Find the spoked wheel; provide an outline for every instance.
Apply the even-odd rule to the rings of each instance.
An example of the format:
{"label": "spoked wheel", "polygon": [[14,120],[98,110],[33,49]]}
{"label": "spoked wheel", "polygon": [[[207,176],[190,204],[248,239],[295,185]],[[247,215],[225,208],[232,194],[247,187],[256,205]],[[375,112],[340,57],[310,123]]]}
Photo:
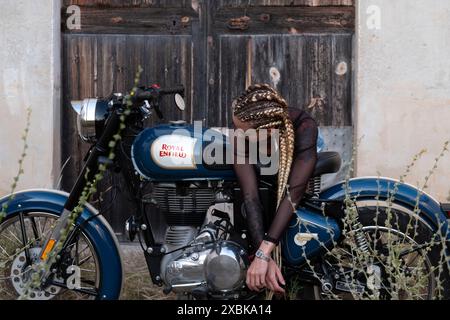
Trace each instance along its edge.
{"label": "spoked wheel", "polygon": [[40,288],[30,290],[26,296],[25,290],[30,287],[31,273],[31,266],[39,261],[39,257],[45,236],[49,234],[58,216],[43,212],[29,212],[23,213],[22,217],[18,214],[8,218],[0,226],[0,299],[13,299],[22,298],[34,300],[41,300],[60,299],[64,300],[93,299],[98,291],[100,279],[99,264],[97,255],[91,243],[85,234],[79,230],[65,250],[61,255],[57,268],[53,269],[47,285]]}
{"label": "spoked wheel", "polygon": [[368,246],[366,255],[361,254],[361,250],[355,250],[357,240],[356,233],[352,236],[353,231],[337,246],[323,257],[325,267],[330,273],[331,290],[324,291],[323,286],[314,286],[310,292],[317,299],[374,299],[427,300],[439,298],[443,298],[443,292],[437,291],[437,282],[445,283],[445,272],[438,272],[441,261],[439,245],[432,245],[433,233],[427,223],[411,210],[402,206],[394,205],[389,211],[386,203],[371,201],[357,204],[362,230]]}

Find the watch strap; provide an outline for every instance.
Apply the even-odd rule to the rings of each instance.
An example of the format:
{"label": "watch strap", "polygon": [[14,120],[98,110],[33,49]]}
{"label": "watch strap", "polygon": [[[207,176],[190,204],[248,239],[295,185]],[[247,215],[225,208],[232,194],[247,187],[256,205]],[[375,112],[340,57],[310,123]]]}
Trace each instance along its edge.
{"label": "watch strap", "polygon": [[255,257],[259,258],[267,262],[269,262],[271,258],[266,255],[264,253],[261,249],[258,249],[256,252]]}

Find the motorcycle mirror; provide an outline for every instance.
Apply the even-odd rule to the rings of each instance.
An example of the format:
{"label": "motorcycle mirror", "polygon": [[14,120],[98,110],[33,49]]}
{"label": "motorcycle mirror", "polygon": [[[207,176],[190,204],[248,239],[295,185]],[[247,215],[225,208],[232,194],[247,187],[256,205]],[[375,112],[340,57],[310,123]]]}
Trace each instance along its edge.
{"label": "motorcycle mirror", "polygon": [[71,105],[74,111],[79,115],[80,115],[81,110],[83,101],[75,100],[76,101],[71,101]]}
{"label": "motorcycle mirror", "polygon": [[185,102],[183,97],[179,94],[175,94],[175,102],[178,108],[182,111],[186,110],[185,109]]}

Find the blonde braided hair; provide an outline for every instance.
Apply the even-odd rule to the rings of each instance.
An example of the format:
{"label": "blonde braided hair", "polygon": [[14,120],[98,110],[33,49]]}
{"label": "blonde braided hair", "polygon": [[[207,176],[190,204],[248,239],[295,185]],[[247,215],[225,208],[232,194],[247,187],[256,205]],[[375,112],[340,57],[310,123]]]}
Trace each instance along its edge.
{"label": "blonde braided hair", "polygon": [[285,192],[288,180],[293,159],[294,145],[294,130],[292,122],[289,117],[287,103],[276,90],[267,84],[256,84],[249,87],[242,95],[235,99],[233,106],[233,115],[243,122],[250,122],[255,125],[255,129],[266,129],[271,128],[280,130],[280,147],[277,198],[277,209],[280,204]]}
{"label": "blonde braided hair", "polygon": [[[234,100],[233,105],[233,115],[243,122],[251,122],[255,127],[255,129],[265,129],[272,128],[280,130],[280,144],[277,199],[277,210],[282,200],[287,186],[291,166],[293,161],[294,145],[294,130],[292,122],[289,117],[287,103],[276,90],[267,84],[256,84],[251,86],[239,97]],[[282,264],[281,251],[278,245],[273,252],[273,259],[280,268]],[[273,295],[273,291],[268,291],[265,299],[271,300]]]}

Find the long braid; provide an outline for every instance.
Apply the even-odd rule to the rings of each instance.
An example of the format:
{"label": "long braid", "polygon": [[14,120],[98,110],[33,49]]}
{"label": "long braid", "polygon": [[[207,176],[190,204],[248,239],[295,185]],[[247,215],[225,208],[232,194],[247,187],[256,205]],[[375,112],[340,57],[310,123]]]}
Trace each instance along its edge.
{"label": "long braid", "polygon": [[277,205],[277,209],[284,195],[293,159],[294,141],[294,131],[293,126],[288,114],[287,107],[287,102],[281,97],[277,91],[267,84],[256,84],[249,87],[240,97],[236,98],[233,107],[233,113],[240,121],[247,122],[249,121],[255,124],[256,129],[260,129],[275,128],[280,130],[280,156],[278,178]]}
{"label": "long braid", "polygon": [[[287,186],[288,180],[293,159],[294,145],[294,130],[292,122],[289,117],[287,109],[287,103],[274,88],[267,84],[256,84],[251,86],[239,97],[234,100],[233,107],[233,113],[240,121],[247,122],[252,122],[257,129],[265,129],[272,128],[280,130],[280,147],[277,197],[277,210],[282,200]],[[273,253],[273,257],[278,266],[281,267],[281,253],[278,246]],[[271,299],[273,292],[269,292],[268,299]]]}
{"label": "long braid", "polygon": [[294,130],[292,122],[289,118],[284,118],[284,128],[285,134],[283,135],[287,141],[285,142],[285,146],[286,150],[284,152],[287,156],[285,167],[286,169],[283,177],[282,186],[279,190],[279,194],[277,206],[277,209],[284,195],[287,185],[291,167],[292,166],[294,149]]}

